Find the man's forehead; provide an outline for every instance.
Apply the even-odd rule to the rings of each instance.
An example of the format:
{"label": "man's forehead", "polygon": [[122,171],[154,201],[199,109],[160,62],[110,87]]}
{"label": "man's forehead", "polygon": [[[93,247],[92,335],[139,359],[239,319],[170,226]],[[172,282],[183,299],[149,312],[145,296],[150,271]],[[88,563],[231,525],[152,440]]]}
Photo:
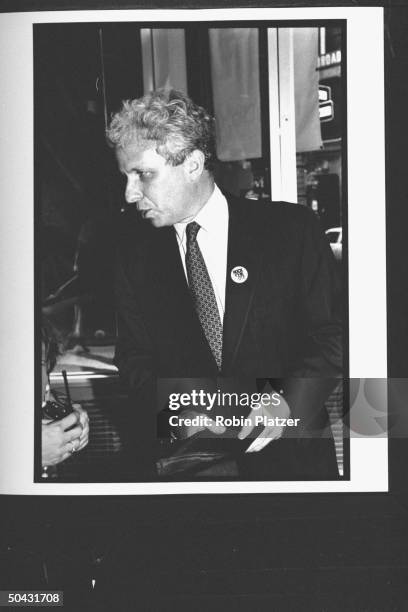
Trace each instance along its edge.
{"label": "man's forehead", "polygon": [[156,148],[157,144],[153,141],[135,141],[117,148],[116,153],[118,161],[120,165],[136,164],[161,163],[164,158],[157,153]]}

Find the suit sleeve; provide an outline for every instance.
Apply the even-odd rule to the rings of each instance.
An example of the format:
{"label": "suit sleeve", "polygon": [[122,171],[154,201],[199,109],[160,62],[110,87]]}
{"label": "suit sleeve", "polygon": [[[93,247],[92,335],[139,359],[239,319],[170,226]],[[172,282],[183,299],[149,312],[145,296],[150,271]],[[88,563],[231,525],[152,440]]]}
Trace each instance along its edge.
{"label": "suit sleeve", "polygon": [[135,478],[143,480],[151,480],[155,478],[154,461],[155,463],[156,419],[155,399],[156,395],[155,361],[152,342],[145,325],[141,311],[137,288],[131,280],[132,276],[129,271],[129,260],[122,255],[118,255],[116,267],[115,287],[118,327],[118,337],[114,361],[119,371],[120,378],[126,390],[128,397],[128,406],[127,429],[125,436],[125,447],[129,460],[135,471]]}
{"label": "suit sleeve", "polygon": [[321,407],[337,384],[342,375],[342,324],[341,305],[342,299],[340,281],[336,263],[327,240],[315,215],[306,209],[301,267],[302,299],[302,313],[305,333],[302,353],[291,375],[283,381],[282,388],[293,414],[301,418],[306,426],[321,427],[326,416],[322,414]]}
{"label": "suit sleeve", "polygon": [[122,381],[126,387],[134,391],[141,390],[147,385],[151,384],[153,378],[154,362],[152,343],[144,323],[139,303],[139,298],[133,283],[129,279],[129,273],[124,261],[125,257],[120,253],[117,258],[115,281],[115,291],[118,327],[118,338],[115,355],[115,361]]}
{"label": "suit sleeve", "polygon": [[342,299],[339,275],[334,258],[327,240],[315,215],[311,213],[306,216],[302,262],[302,293],[306,335],[305,340],[305,350],[298,368],[297,375],[305,377],[319,376],[338,377],[342,375],[342,327],[341,304]]}

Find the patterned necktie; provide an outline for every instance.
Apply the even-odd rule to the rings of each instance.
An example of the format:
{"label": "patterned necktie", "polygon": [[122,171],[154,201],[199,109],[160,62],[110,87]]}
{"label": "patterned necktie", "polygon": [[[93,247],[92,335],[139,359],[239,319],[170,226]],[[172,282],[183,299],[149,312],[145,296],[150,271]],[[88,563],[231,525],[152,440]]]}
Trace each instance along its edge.
{"label": "patterned necktie", "polygon": [[186,226],[187,247],[185,260],[188,280],[190,289],[198,316],[206,338],[216,361],[219,370],[221,370],[222,360],[222,336],[223,330],[213,286],[203,257],[197,241],[197,235],[200,228],[199,224],[195,222],[191,222]]}

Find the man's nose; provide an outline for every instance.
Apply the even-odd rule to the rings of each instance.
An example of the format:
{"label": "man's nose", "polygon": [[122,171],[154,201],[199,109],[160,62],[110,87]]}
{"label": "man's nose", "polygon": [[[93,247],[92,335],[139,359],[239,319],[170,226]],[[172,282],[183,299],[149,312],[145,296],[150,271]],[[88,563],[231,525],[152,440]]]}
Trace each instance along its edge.
{"label": "man's nose", "polygon": [[127,183],[125,193],[125,198],[128,203],[133,203],[137,202],[142,199],[143,196],[141,186],[141,182],[138,176],[128,176]]}

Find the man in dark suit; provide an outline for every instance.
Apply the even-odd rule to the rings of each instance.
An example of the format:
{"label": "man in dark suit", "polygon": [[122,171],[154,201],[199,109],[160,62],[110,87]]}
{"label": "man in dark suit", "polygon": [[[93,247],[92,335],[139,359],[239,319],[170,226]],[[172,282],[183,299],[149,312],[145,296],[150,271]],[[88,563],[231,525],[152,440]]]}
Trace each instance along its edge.
{"label": "man in dark suit", "polygon": [[[155,422],[156,384],[158,379],[204,379],[213,381],[213,388],[223,388],[223,380],[235,380],[238,388],[242,388],[242,381],[252,381],[248,388],[260,390],[267,380],[281,393],[280,415],[300,419],[296,434],[290,436],[284,427],[267,426],[250,445],[245,437],[257,430],[247,423],[235,433],[234,470],[230,473],[240,478],[331,478],[337,475],[332,437],[321,438],[321,432],[328,426],[323,404],[341,374],[341,327],[336,311],[336,275],[330,249],[314,215],[307,208],[287,203],[255,202],[225,196],[214,183],[212,169],[215,158],[213,121],[206,111],[177,91],[156,91],[138,100],[125,102],[121,111],[114,116],[107,135],[115,150],[120,171],[127,179],[125,199],[137,209],[139,220],[127,220],[119,251],[117,282],[117,301],[119,328],[116,360],[120,373],[130,392],[141,473],[155,464]],[[218,459],[222,445],[228,448],[222,425],[215,433]],[[269,405],[266,414],[276,414]],[[217,475],[203,470],[200,475]],[[182,437],[190,438],[193,429]],[[219,473],[228,477],[228,470]]]}

